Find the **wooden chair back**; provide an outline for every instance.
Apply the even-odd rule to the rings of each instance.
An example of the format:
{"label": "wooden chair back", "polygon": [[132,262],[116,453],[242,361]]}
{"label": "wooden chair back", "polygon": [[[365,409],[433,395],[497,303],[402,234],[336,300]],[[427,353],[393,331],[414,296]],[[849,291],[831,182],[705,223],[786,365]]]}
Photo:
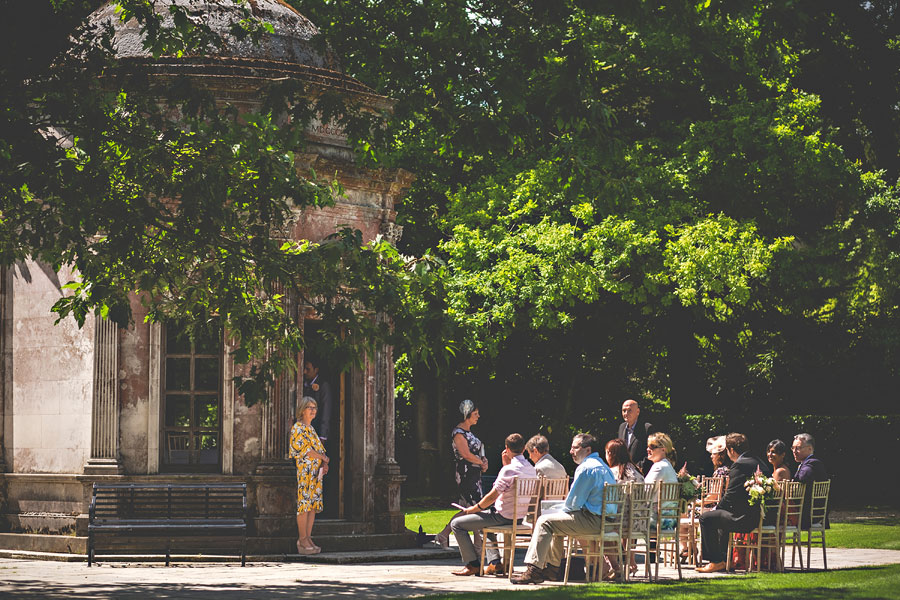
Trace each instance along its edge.
{"label": "wooden chair back", "polygon": [[825,481],[817,481],[812,483],[812,489],[810,511],[810,521],[813,527],[824,527],[825,519],[827,511],[831,480]]}
{"label": "wooden chair back", "polygon": [[701,511],[712,509],[721,499],[726,488],[727,477],[704,477],[701,481],[701,500],[699,504]]}
{"label": "wooden chair back", "polygon": [[803,511],[805,496],[805,484],[798,481],[781,481],[778,485],[783,491],[782,523],[784,528],[799,528],[799,526]]}

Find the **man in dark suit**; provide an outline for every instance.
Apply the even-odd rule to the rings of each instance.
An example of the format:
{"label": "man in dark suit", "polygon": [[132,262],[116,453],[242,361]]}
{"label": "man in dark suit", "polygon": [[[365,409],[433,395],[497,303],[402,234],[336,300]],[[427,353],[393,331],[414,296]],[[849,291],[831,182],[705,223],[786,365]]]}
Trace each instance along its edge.
{"label": "man in dark suit", "polygon": [[645,476],[654,463],[647,458],[647,436],[655,431],[652,425],[639,419],[640,411],[638,403],[632,399],[627,399],[622,406],[622,414],[624,422],[619,426],[618,438],[624,440],[633,463]]}
{"label": "man in dark suit", "polygon": [[795,436],[792,446],[792,452],[798,467],[792,479],[806,484],[801,527],[805,529],[810,528],[810,521],[811,499],[813,483],[817,481],[825,481],[829,479],[828,475],[823,462],[814,456],[815,442],[813,436],[807,433],[802,433]]}
{"label": "man in dark suit", "polygon": [[699,519],[702,543],[702,557],[709,563],[697,569],[698,572],[707,573],[721,571],[726,568],[726,554],[728,546],[728,536],[731,532],[748,533],[759,525],[760,505],[753,506],[749,505],[749,494],[744,484],[759,469],[768,475],[768,467],[758,459],[748,453],[749,444],[745,435],[738,433],[731,433],[726,436],[726,451],[733,462],[729,472],[728,486],[716,509],[701,514]]}

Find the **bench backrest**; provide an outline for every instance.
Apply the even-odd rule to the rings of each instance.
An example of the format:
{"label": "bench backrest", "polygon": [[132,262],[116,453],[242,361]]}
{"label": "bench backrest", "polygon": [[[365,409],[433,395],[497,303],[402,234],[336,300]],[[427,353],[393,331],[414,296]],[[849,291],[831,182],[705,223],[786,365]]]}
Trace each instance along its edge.
{"label": "bench backrest", "polygon": [[94,483],[90,511],[91,523],[134,521],[190,521],[245,520],[247,503],[246,483],[188,484],[106,484]]}

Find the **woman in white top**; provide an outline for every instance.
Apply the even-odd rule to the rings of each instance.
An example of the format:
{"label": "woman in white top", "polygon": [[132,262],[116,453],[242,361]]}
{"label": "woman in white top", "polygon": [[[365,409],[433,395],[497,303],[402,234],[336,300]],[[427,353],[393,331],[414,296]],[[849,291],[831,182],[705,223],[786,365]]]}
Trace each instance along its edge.
{"label": "woman in white top", "polygon": [[[647,449],[647,457],[653,464],[645,478],[645,483],[652,483],[658,481],[665,483],[678,483],[677,473],[671,463],[676,460],[676,456],[673,443],[670,437],[664,433],[655,433],[648,436]],[[673,529],[677,524],[677,503],[667,502],[663,508],[663,515],[671,518],[663,518],[662,529]]]}

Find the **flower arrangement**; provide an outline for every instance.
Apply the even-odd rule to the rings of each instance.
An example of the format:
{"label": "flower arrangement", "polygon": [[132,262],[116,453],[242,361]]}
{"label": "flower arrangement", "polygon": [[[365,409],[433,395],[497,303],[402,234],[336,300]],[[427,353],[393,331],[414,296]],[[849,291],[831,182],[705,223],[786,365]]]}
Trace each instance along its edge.
{"label": "flower arrangement", "polygon": [[749,495],[749,504],[752,506],[759,504],[763,513],[765,510],[765,505],[766,501],[774,499],[776,491],[775,479],[771,477],[766,477],[759,468],[753,476],[746,481],[744,485]]}
{"label": "flower arrangement", "polygon": [[681,485],[681,499],[688,503],[700,497],[701,493],[701,485],[695,476],[690,475],[686,468],[686,462],[678,473],[677,480]]}

